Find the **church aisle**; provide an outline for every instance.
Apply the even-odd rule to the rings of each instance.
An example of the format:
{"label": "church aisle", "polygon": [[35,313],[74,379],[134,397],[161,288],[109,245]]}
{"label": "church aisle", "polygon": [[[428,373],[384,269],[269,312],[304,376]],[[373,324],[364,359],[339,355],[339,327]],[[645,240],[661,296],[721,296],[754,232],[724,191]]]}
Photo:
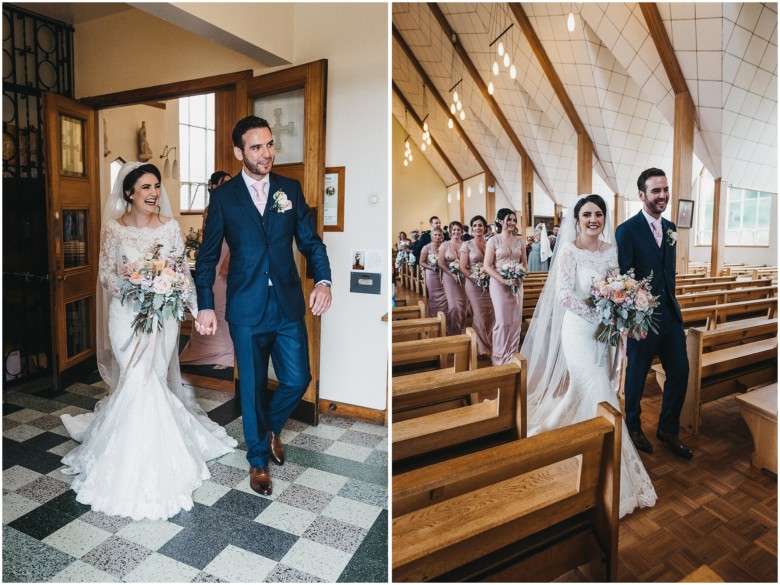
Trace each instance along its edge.
{"label": "church aisle", "polygon": [[128,518],[109,517],[77,502],[68,482],[73,478],[62,474],[60,458],[74,447],[59,419],[59,414],[89,412],[105,392],[103,382],[96,377],[57,393],[49,389],[5,390],[3,416],[3,582],[264,582],[387,582],[387,568],[387,427],[323,414],[317,428],[291,419],[281,433],[288,461],[281,467],[273,466],[274,494],[262,498],[250,489],[238,401],[230,394],[196,387],[199,404],[240,443],[236,451],[209,463],[212,475],[194,494],[195,507],[166,521],[132,521]]}

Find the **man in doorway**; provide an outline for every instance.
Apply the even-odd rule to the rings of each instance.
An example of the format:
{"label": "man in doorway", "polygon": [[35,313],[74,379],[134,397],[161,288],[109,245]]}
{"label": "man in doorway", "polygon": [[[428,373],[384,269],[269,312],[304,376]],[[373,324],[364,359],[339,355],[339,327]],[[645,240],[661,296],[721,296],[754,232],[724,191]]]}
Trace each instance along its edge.
{"label": "man in doorway", "polygon": [[423,232],[418,240],[413,245],[412,250],[416,260],[416,264],[419,264],[421,251],[424,247],[431,242],[431,233],[433,229],[441,228],[441,220],[436,216],[431,216],[429,219],[430,230]]}
{"label": "man in doorway", "polygon": [[[250,488],[264,496],[272,493],[269,459],[282,466],[285,458],[280,435],[283,426],[298,404],[311,381],[307,332],[304,319],[306,308],[300,279],[292,251],[292,240],[308,260],[316,283],[308,304],[314,315],[323,315],[331,305],[331,272],[325,246],[317,232],[315,221],[298,182],[271,172],[275,155],[274,141],[268,121],[255,116],[248,116],[237,123],[233,131],[234,154],[243,164],[242,173],[213,192],[210,203],[209,214],[197,260],[195,282],[200,310],[194,326],[203,334],[214,334],[217,326],[212,288],[222,240],[226,240],[232,256],[227,282],[227,303],[226,316],[238,361],[243,427],[250,467]],[[279,385],[271,400],[266,400],[269,358],[272,358]]]}

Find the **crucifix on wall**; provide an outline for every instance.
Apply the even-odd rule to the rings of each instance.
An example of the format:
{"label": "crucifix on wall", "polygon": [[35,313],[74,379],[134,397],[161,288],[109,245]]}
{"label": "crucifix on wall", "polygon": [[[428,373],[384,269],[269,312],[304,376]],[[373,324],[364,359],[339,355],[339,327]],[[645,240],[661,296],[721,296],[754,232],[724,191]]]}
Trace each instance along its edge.
{"label": "crucifix on wall", "polygon": [[295,126],[293,120],[283,125],[281,121],[283,110],[282,108],[275,108],[274,111],[275,123],[272,129],[276,151],[281,152],[283,151],[282,142],[282,134],[287,133],[291,135],[294,133],[294,128]]}

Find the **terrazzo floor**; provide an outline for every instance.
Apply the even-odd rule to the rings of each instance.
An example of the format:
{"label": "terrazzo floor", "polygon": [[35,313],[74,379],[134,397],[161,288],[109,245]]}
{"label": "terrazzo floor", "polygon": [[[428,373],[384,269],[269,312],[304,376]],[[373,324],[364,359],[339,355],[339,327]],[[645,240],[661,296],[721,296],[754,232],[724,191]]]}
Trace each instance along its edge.
{"label": "terrazzo floor", "polygon": [[77,502],[69,484],[73,477],[62,474],[61,458],[78,444],[68,438],[58,415],[89,412],[105,392],[103,382],[92,379],[56,393],[49,389],[5,390],[3,406],[3,539],[2,574],[4,582],[388,582],[387,427],[323,414],[317,427],[290,420],[281,435],[288,461],[281,468],[272,464],[273,496],[260,496],[250,489],[238,400],[225,393],[195,388],[200,405],[240,443],[237,450],[209,463],[212,476],[193,494],[195,505],[190,512],[182,512],[167,521],[133,521],[129,518],[109,517]]}

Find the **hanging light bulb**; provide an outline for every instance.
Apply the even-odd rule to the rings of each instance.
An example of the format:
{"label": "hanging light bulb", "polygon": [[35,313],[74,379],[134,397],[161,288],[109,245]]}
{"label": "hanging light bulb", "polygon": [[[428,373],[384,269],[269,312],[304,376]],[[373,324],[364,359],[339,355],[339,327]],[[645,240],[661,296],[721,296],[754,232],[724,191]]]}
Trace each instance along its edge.
{"label": "hanging light bulb", "polygon": [[410,148],[410,144],[408,140],[406,141],[405,142],[405,148],[408,149]]}
{"label": "hanging light bulb", "polygon": [[569,32],[573,32],[575,27],[575,22],[573,12],[570,12],[567,19],[567,27]]}
{"label": "hanging light bulb", "polygon": [[421,149],[423,152],[426,151],[426,144],[424,141],[421,145]]}
{"label": "hanging light bulb", "polygon": [[456,107],[454,103],[452,103],[450,109],[451,113],[454,114],[456,113]]}
{"label": "hanging light bulb", "polygon": [[459,98],[457,90],[455,90],[453,94],[453,101],[458,102],[459,100]]}
{"label": "hanging light bulb", "polygon": [[427,133],[429,128],[427,122],[424,122],[423,126],[424,132],[426,132]]}
{"label": "hanging light bulb", "polygon": [[457,109],[458,111],[462,110],[462,102],[458,101],[460,102],[457,102]]}
{"label": "hanging light bulb", "polygon": [[429,145],[431,145],[431,139],[430,135],[429,135],[426,140],[426,143]]}
{"label": "hanging light bulb", "polygon": [[510,78],[514,80],[516,77],[517,71],[516,73],[516,68],[514,64],[513,63],[510,67],[510,72],[509,70]]}
{"label": "hanging light bulb", "polygon": [[491,80],[488,85],[488,91],[490,95],[493,95],[494,91],[494,85],[492,81],[493,80]]}
{"label": "hanging light bulb", "polygon": [[510,63],[510,57],[508,53],[505,53],[503,59],[503,63],[505,67],[509,67]]}
{"label": "hanging light bulb", "polygon": [[408,159],[404,159],[404,166],[408,166]]}
{"label": "hanging light bulb", "polygon": [[460,114],[460,118],[461,120],[465,120],[465,111],[463,110],[461,110]]}
{"label": "hanging light bulb", "polygon": [[492,71],[494,75],[498,75],[499,73],[499,66],[497,61],[494,61],[492,68]]}
{"label": "hanging light bulb", "polygon": [[451,130],[454,126],[454,124],[452,118],[451,117],[448,121],[448,126]]}
{"label": "hanging light bulb", "polygon": [[504,54],[504,46],[502,41],[499,41],[498,48],[497,47],[498,55],[501,56]]}
{"label": "hanging light bulb", "polygon": [[410,154],[408,157],[409,162],[412,162],[413,160],[413,156]]}

